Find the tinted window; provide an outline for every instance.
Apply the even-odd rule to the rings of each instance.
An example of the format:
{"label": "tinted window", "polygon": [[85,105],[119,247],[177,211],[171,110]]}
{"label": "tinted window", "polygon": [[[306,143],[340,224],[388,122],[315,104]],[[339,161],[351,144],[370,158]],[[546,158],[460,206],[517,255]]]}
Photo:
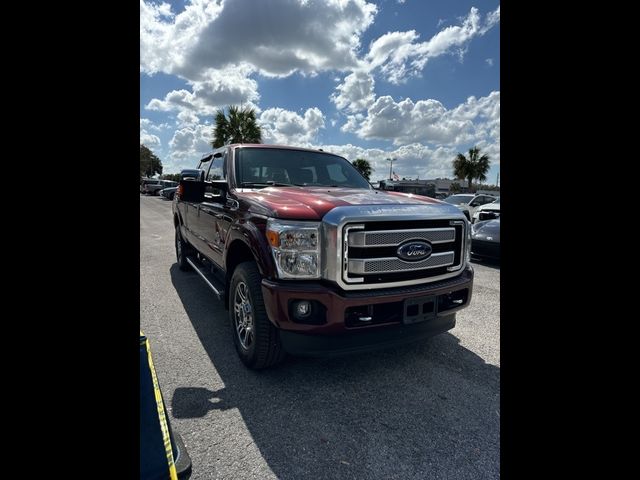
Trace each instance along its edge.
{"label": "tinted window", "polygon": [[244,183],[256,186],[266,186],[270,183],[305,186],[310,185],[334,186],[371,189],[370,185],[348,161],[341,157],[327,153],[289,149],[263,148],[241,148],[236,151],[236,180],[239,187]]}

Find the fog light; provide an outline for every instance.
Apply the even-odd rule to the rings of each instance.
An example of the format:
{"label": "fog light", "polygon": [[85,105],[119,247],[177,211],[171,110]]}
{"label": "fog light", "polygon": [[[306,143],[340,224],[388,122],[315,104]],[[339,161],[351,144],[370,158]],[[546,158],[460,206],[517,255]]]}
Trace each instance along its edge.
{"label": "fog light", "polygon": [[311,309],[311,304],[309,301],[303,300],[304,301],[299,301],[295,303],[294,310],[296,318],[304,318],[310,315]]}

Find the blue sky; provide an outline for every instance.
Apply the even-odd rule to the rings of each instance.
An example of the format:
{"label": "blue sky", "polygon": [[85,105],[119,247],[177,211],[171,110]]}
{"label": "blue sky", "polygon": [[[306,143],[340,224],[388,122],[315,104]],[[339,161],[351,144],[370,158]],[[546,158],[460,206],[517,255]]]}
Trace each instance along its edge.
{"label": "blue sky", "polygon": [[212,136],[212,121],[216,110],[235,103],[255,108],[265,142],[321,148],[344,156],[348,159],[366,158],[374,165],[373,181],[388,177],[388,158],[398,158],[393,170],[401,177],[416,178],[452,177],[451,163],[457,152],[465,152],[476,144],[492,158],[488,181],[495,184],[500,162],[500,6],[498,1],[386,0],[240,0],[152,2],[140,1],[140,140],[161,158],[166,174],[193,167],[209,146]]}

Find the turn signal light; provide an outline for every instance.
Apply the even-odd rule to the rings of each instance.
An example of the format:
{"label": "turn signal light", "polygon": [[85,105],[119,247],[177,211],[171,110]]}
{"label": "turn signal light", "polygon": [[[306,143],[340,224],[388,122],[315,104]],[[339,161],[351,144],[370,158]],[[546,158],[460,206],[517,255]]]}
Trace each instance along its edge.
{"label": "turn signal light", "polygon": [[280,237],[278,232],[267,230],[266,233],[267,238],[271,246],[275,247],[279,247],[280,245]]}

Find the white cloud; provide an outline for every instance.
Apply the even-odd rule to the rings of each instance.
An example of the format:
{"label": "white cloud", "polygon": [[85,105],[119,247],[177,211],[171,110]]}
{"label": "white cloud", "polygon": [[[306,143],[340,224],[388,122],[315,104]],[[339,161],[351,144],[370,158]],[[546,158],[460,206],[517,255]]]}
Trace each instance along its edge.
{"label": "white cloud", "polygon": [[183,127],[197,125],[200,121],[198,116],[191,111],[187,110],[183,110],[178,113],[176,123],[179,127]]}
{"label": "white cloud", "polygon": [[344,82],[336,87],[336,92],[332,94],[331,99],[335,104],[338,109],[354,113],[358,111],[367,109],[375,100],[374,87],[375,82],[372,76],[367,72],[359,70],[352,73],[345,77]]}
{"label": "white cloud", "polygon": [[273,108],[263,111],[258,120],[258,123],[262,129],[263,143],[269,143],[282,144],[302,146],[312,141],[317,137],[319,130],[325,127],[324,116],[317,107],[307,109],[303,116],[291,111],[280,108]]}
{"label": "white cloud", "polygon": [[375,181],[389,177],[389,163],[385,159],[394,157],[397,161],[393,163],[393,171],[401,177],[414,178],[418,176],[422,179],[444,177],[452,178],[452,168],[451,164],[457,153],[456,149],[445,147],[441,147],[434,149],[418,143],[405,145],[392,150],[385,150],[377,148],[366,148],[350,144],[344,145],[310,145],[311,148],[321,148],[325,151],[342,156],[351,162],[357,158],[363,158],[369,161],[374,169],[371,179]]}
{"label": "white cloud", "polygon": [[500,21],[500,7],[486,15],[483,23],[477,8],[472,7],[468,15],[462,19],[461,25],[448,26],[436,34],[427,41],[420,43],[415,43],[419,36],[414,30],[403,32],[390,32],[378,38],[371,44],[369,52],[366,57],[371,69],[380,68],[381,73],[392,83],[397,84],[405,82],[409,77],[419,75],[424,68],[429,59],[437,57],[447,53],[456,53],[462,58],[468,43],[475,37],[483,35]]}
{"label": "white cloud", "polygon": [[185,56],[194,46],[204,28],[212,22],[219,14],[222,9],[222,3],[205,0],[193,0],[187,4],[184,11],[177,15],[166,15],[170,10],[163,4],[158,6],[150,2],[140,1],[140,71],[151,74],[159,72],[175,74],[184,62]]}
{"label": "white cloud", "polygon": [[469,97],[466,102],[449,111],[438,101],[433,99],[421,100],[414,102],[408,98],[396,103],[391,96],[382,96],[368,109],[366,117],[349,116],[346,124],[342,126],[343,131],[355,132],[360,138],[390,140],[396,145],[418,142],[440,145],[458,145],[490,137],[499,139],[500,105],[500,92],[492,92],[489,96],[480,98]]}
{"label": "white cloud", "polygon": [[159,137],[155,135],[149,133],[145,130],[141,129],[140,134],[140,143],[143,144],[152,150],[157,149],[161,147],[161,141]]}
{"label": "white cloud", "polygon": [[233,64],[244,63],[251,64],[264,75],[285,76],[297,71],[311,75],[321,70],[346,69],[356,65],[356,51],[359,46],[359,36],[372,23],[377,10],[376,6],[363,0],[328,0],[324,2],[293,0],[241,0],[210,2],[203,0],[192,0],[180,14],[168,17],[162,15],[168,9],[140,1],[141,31],[141,71],[149,73],[162,72],[176,74],[193,81],[202,79],[202,73],[212,68],[224,68]]}
{"label": "white cloud", "polygon": [[361,123],[366,117],[362,114],[359,113],[354,115],[347,115],[347,122],[341,127],[341,131],[355,133],[358,129]]}
{"label": "white cloud", "polygon": [[240,66],[224,70],[209,70],[204,75],[205,80],[190,82],[191,91],[185,89],[175,90],[167,93],[164,99],[153,99],[144,107],[149,110],[164,111],[177,111],[183,114],[181,120],[187,120],[187,112],[199,115],[214,115],[217,110],[233,104],[241,105],[253,108],[259,113],[260,109],[253,102],[259,100],[257,81],[248,77],[251,72],[251,68],[246,66]]}
{"label": "white cloud", "polygon": [[150,119],[144,118],[140,118],[140,143],[143,144],[152,150],[161,148],[162,143],[160,138],[156,135],[149,132],[150,130],[158,132],[163,128],[164,128],[166,124],[157,125],[153,123]]}
{"label": "white cloud", "polygon": [[173,166],[178,165],[184,168],[195,168],[195,165],[202,155],[211,150],[212,133],[213,129],[210,125],[197,125],[186,127],[176,130],[172,138],[169,142],[171,150],[169,156]]}

